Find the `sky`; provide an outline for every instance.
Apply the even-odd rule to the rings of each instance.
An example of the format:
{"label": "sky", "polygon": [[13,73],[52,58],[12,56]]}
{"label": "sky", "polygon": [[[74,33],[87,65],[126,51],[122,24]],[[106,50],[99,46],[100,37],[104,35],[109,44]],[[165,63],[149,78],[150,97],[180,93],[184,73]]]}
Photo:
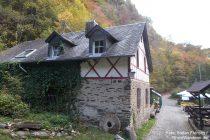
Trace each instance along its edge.
{"label": "sky", "polygon": [[150,17],[152,21],[152,24],[156,31],[163,37],[167,39],[176,43],[190,43],[196,45],[201,45],[203,49],[204,48],[210,48],[210,0],[131,0],[135,5],[140,14],[144,16]]}

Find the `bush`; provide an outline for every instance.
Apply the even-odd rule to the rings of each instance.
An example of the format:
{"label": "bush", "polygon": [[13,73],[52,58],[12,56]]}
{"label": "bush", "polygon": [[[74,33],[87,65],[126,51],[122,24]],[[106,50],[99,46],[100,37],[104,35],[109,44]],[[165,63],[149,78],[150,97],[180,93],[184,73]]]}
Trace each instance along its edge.
{"label": "bush", "polygon": [[27,104],[23,103],[20,97],[21,96],[15,95],[11,95],[4,92],[6,91],[1,91],[0,94],[0,114],[6,116],[12,116],[19,117],[24,115],[28,113],[29,112],[29,108]]}

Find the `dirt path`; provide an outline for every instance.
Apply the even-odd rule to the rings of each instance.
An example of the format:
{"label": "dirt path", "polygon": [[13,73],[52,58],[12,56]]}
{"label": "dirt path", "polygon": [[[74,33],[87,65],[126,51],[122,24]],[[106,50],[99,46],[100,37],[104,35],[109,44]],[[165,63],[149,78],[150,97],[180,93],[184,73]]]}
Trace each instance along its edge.
{"label": "dirt path", "polygon": [[168,99],[169,96],[165,95],[167,96],[163,96],[163,105],[161,110],[159,114],[156,116],[157,120],[156,124],[149,134],[145,139],[146,140],[173,140],[180,139],[178,140],[186,139],[190,139],[195,136],[192,135],[193,132],[191,128],[188,123],[188,119],[186,114],[182,111],[181,107],[177,106],[176,103],[178,103],[174,100]]}

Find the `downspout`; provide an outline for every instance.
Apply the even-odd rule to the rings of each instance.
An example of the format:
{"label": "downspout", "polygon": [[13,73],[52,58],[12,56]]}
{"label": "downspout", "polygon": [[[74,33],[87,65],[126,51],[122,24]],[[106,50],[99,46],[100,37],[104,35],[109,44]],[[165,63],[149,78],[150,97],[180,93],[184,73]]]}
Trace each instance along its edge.
{"label": "downspout", "polygon": [[21,65],[21,63],[19,63],[18,67],[19,65],[19,67],[23,72],[27,73],[27,72]]}

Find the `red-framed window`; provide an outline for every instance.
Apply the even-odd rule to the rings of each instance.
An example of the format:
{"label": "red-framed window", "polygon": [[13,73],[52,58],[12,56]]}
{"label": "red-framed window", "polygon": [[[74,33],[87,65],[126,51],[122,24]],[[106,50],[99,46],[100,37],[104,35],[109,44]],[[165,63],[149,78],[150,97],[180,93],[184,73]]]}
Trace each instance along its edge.
{"label": "red-framed window", "polygon": [[139,67],[139,50],[137,49],[136,62],[136,66]]}
{"label": "red-framed window", "polygon": [[141,89],[139,88],[137,88],[137,99],[136,97],[137,101],[137,109],[140,109],[141,103]]}
{"label": "red-framed window", "polygon": [[149,96],[148,89],[145,89],[145,104],[148,105],[149,103]]}

